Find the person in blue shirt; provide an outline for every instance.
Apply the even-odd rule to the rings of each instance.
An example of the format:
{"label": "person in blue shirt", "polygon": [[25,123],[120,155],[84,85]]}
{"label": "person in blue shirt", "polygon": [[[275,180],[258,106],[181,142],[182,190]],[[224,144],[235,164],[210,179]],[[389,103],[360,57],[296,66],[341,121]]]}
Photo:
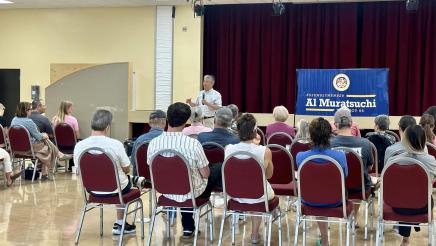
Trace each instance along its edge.
{"label": "person in blue shirt", "polygon": [[[296,162],[299,167],[305,159],[311,156],[316,155],[325,155],[330,157],[334,159],[339,163],[342,168],[344,173],[345,178],[348,174],[348,170],[345,153],[340,151],[337,151],[330,149],[330,137],[332,130],[330,123],[321,117],[315,119],[310,123],[309,128],[310,137],[312,141],[313,145],[312,149],[304,152],[299,152],[296,157]],[[317,245],[328,245],[328,226],[326,222],[317,222],[321,233],[321,240],[317,241]],[[305,205],[319,207],[336,207],[342,205],[341,200],[333,204],[312,204],[302,201]],[[325,163],[325,160],[320,159],[316,159],[312,161],[321,165]]]}
{"label": "person in blue shirt", "polygon": [[224,147],[230,144],[236,144],[240,142],[239,138],[228,130],[232,123],[233,118],[232,111],[227,107],[222,107],[216,111],[214,125],[214,129],[210,132],[204,132],[199,134],[197,139],[200,143],[209,142],[214,142],[219,144]]}
{"label": "person in blue shirt", "polygon": [[149,117],[149,124],[151,128],[148,133],[143,134],[137,138],[133,145],[131,157],[131,161],[133,173],[134,176],[139,175],[137,174],[136,165],[136,151],[137,149],[140,145],[141,144],[145,142],[149,142],[153,139],[161,135],[165,128],[166,124],[166,114],[164,111],[160,110],[155,110],[157,111],[152,112]]}

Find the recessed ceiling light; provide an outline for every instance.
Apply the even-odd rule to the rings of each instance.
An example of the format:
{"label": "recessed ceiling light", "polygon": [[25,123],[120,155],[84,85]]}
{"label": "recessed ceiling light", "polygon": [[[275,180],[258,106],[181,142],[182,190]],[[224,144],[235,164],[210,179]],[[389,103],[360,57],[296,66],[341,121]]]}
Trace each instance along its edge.
{"label": "recessed ceiling light", "polygon": [[0,4],[12,4],[13,2],[12,1],[4,0],[0,0]]}

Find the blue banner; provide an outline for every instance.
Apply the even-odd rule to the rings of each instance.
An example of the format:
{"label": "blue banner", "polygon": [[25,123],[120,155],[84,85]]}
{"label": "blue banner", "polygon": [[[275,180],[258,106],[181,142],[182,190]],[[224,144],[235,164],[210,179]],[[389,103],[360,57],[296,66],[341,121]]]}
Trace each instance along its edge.
{"label": "blue banner", "polygon": [[297,69],[297,80],[298,92],[296,110],[296,114],[301,115],[317,115],[332,116],[337,109],[343,106],[348,107],[352,112],[352,116],[376,116],[382,114],[389,115],[388,80],[388,69]]}

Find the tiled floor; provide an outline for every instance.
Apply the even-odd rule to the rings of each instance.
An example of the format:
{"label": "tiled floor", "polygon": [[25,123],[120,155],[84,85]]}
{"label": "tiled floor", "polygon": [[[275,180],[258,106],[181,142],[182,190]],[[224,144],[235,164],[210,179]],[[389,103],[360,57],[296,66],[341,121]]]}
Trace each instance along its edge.
{"label": "tiled floor", "polygon": [[[54,181],[34,182],[25,181],[21,182],[17,180],[13,187],[6,189],[0,188],[0,245],[74,245],[75,233],[83,201],[81,187],[77,176],[70,173],[57,173]],[[104,213],[104,235],[100,239],[99,232],[99,214],[97,210],[89,212],[85,220],[79,245],[117,245],[118,237],[112,236],[111,230],[115,217],[115,209],[107,208]],[[192,241],[184,241],[180,239],[181,232],[180,213],[173,228],[170,240],[165,238],[165,228],[162,218],[158,217],[153,237],[152,245],[192,245]],[[236,229],[236,245],[250,245],[251,222],[248,218],[247,222],[240,221]],[[283,224],[283,245],[292,245],[294,233],[294,211],[287,213],[287,219]],[[363,240],[363,227],[362,210],[358,220],[361,228],[357,230],[356,245],[375,245],[374,230],[370,231],[369,240]],[[384,245],[399,245],[401,240],[400,236],[393,232],[392,227],[386,227]],[[427,245],[427,229],[423,228],[421,232],[412,234],[411,245]],[[146,245],[146,239],[142,241],[140,236],[138,223],[136,236],[125,236],[125,245]],[[318,237],[318,230],[315,222],[310,227],[308,235],[307,245],[315,245],[315,241]],[[205,233],[205,226],[202,222],[198,245],[217,245],[217,239],[212,243],[204,240]],[[215,209],[215,239],[218,237],[222,211],[221,209]],[[226,221],[223,245],[231,245],[230,238],[230,220]],[[331,233],[331,245],[339,245],[337,226],[332,226]],[[272,225],[272,245],[278,245],[277,226]],[[143,197],[144,205],[148,206],[148,199],[146,195]],[[145,227],[146,238],[148,234],[148,223]],[[143,211],[148,215],[148,207]],[[300,230],[300,238],[299,245],[301,245],[301,227]],[[343,238],[345,238],[345,229],[343,229]],[[290,230],[287,236],[287,225]]]}

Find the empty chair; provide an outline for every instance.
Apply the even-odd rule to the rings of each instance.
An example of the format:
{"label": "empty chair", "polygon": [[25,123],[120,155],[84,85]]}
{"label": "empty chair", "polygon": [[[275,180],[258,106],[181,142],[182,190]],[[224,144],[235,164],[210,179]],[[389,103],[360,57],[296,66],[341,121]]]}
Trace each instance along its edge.
{"label": "empty chair", "polygon": [[[59,151],[63,152],[65,154],[69,154],[71,159],[73,158],[73,154],[75,145],[76,145],[77,141],[76,135],[74,129],[68,124],[63,122],[58,124],[54,127],[54,134],[56,146],[58,147]],[[66,164],[65,171],[69,170],[68,169],[67,166]]]}
{"label": "empty chair", "polygon": [[135,161],[137,173],[138,176],[143,177],[150,182],[146,182],[142,190],[141,191],[141,196],[144,194],[149,193],[148,198],[149,196],[149,215],[151,218],[152,210],[152,197],[150,192],[152,187],[151,184],[150,179],[151,181],[149,166],[147,162],[147,151],[149,142],[143,142],[137,147],[135,155]]}
{"label": "empty chair", "polygon": [[290,147],[290,152],[293,158],[294,168],[295,171],[299,169],[298,168],[296,162],[296,155],[300,152],[302,152],[307,151],[311,149],[311,144],[307,142],[300,142],[299,139],[294,139],[294,140]]}
{"label": "empty chair", "polygon": [[[140,198],[140,191],[137,189],[130,189],[127,193],[123,194],[118,173],[117,165],[114,159],[101,148],[93,147],[84,150],[78,159],[78,167],[83,188],[84,205],[82,211],[80,220],[77,231],[76,239],[75,243],[78,244],[84,219],[86,213],[95,208],[100,208],[100,237],[103,237],[103,208],[108,206],[121,205],[124,207],[117,207],[117,209],[122,209],[124,214],[119,242],[119,246],[123,245],[123,237],[125,229],[127,215],[133,213],[139,210],[143,218],[143,206],[142,201]],[[109,193],[117,191],[113,196],[98,196],[94,193],[101,192],[105,192]],[[144,239],[144,224],[141,222],[141,238]],[[134,210],[128,211],[131,204],[137,204]]]}
{"label": "empty chair", "polygon": [[275,132],[270,135],[267,140],[267,144],[275,144],[280,145],[284,147],[290,147],[293,141],[293,138],[289,135],[287,133],[281,132]]}
{"label": "empty chair", "polygon": [[260,145],[265,145],[266,143],[265,134],[258,126],[256,129],[257,134],[259,134],[260,138]]}

